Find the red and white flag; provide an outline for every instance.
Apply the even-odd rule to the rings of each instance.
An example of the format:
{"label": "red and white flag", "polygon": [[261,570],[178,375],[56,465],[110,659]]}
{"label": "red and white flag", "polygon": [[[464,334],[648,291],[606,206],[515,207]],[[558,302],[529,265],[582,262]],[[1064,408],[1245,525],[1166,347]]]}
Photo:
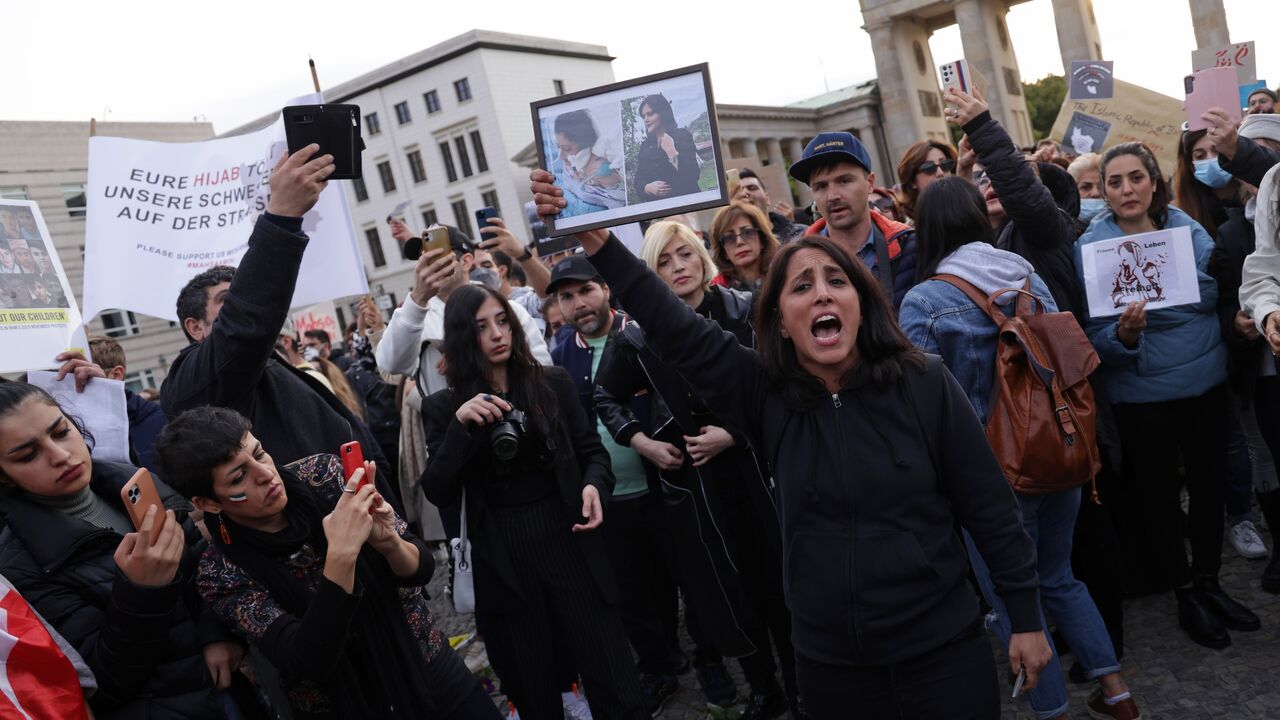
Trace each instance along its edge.
{"label": "red and white flag", "polygon": [[20,595],[0,578],[0,720],[34,720],[57,719],[84,720],[90,716],[76,669],[37,615]]}

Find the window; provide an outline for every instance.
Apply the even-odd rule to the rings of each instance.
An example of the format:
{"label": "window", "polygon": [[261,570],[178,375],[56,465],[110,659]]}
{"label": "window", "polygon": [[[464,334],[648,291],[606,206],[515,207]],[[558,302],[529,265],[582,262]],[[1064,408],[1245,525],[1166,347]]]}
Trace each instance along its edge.
{"label": "window", "polygon": [[420,183],[426,181],[426,173],[420,151],[415,149],[406,154],[406,158],[410,169],[412,178],[414,183]]}
{"label": "window", "polygon": [[134,312],[122,310],[106,310],[101,315],[101,319],[106,335],[113,338],[119,338],[140,335],[140,329]]}
{"label": "window", "polygon": [[468,151],[466,145],[465,140],[462,136],[454,137],[455,146],[457,150],[460,167],[464,177],[470,177],[473,173]]}
{"label": "window", "polygon": [[1006,88],[1006,92],[1010,95],[1018,96],[1022,94],[1022,89],[1020,79],[1016,70],[1008,67],[1002,67]]}
{"label": "window", "polygon": [[11,200],[25,200],[29,199],[26,186],[0,186],[0,199]]}
{"label": "window", "polygon": [[154,389],[160,387],[156,380],[154,370],[148,369],[136,372],[127,374],[124,379],[125,386],[129,390],[136,393],[144,389]]}
{"label": "window", "polygon": [[474,234],[474,230],[466,230],[474,225],[473,219],[468,212],[465,199],[458,199],[451,202],[452,209],[455,219],[455,224],[458,228],[463,229],[470,235]]}
{"label": "window", "polygon": [[366,239],[369,247],[371,258],[375,267],[383,267],[387,264],[377,227],[365,228]]}
{"label": "window", "polygon": [[454,82],[454,86],[458,101],[461,102],[471,99],[472,95],[468,78],[463,78]]}
{"label": "window", "polygon": [[362,178],[356,178],[352,180],[356,201],[361,202],[368,200],[369,196],[366,184]]}
{"label": "window", "polygon": [[921,108],[921,113],[927,117],[939,117],[942,115],[940,98],[937,92],[926,90],[919,90],[918,92]]}
{"label": "window", "polygon": [[439,144],[449,183],[457,181],[458,177],[453,161],[451,149],[449,143],[446,141]]}
{"label": "window", "polygon": [[377,114],[376,112],[367,114],[364,118],[366,131],[369,136],[380,134],[381,130]]}
{"label": "window", "polygon": [[565,94],[565,88],[564,81],[556,78],[553,82],[554,94],[557,96]]}
{"label": "window", "polygon": [[424,227],[430,227],[438,223],[438,216],[436,210],[432,207],[422,209],[422,215]]}
{"label": "window", "polygon": [[476,165],[478,172],[486,172],[489,170],[479,130],[471,130],[470,136],[475,156]]}
{"label": "window", "polygon": [[411,115],[407,101],[395,104],[394,108],[398,123],[401,125],[411,122]]}
{"label": "window", "polygon": [[63,184],[61,187],[66,206],[71,218],[84,218],[86,214],[86,205],[85,186],[82,182],[75,184]]}
{"label": "window", "polygon": [[435,89],[424,94],[424,99],[428,114],[433,114],[440,111],[441,107],[438,93]]}
{"label": "window", "polygon": [[481,195],[482,202],[484,206],[493,208],[500,218],[502,215],[498,200],[498,195],[495,189],[491,189],[483,192]]}
{"label": "window", "polygon": [[377,167],[384,193],[388,194],[396,190],[396,185],[390,162],[386,160],[377,163]]}

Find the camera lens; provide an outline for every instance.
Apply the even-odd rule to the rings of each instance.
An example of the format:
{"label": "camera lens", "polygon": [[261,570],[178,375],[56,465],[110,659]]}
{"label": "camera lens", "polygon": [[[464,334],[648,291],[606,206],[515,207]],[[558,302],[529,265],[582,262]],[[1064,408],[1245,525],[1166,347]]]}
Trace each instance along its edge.
{"label": "camera lens", "polygon": [[507,462],[516,456],[519,446],[519,436],[509,422],[502,422],[494,428],[491,438],[492,453],[499,459]]}

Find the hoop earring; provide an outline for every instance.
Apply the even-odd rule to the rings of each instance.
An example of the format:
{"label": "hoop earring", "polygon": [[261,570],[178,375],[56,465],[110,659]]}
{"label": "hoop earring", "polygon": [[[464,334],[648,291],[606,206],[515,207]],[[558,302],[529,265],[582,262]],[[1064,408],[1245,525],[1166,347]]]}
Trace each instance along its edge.
{"label": "hoop earring", "polygon": [[219,522],[219,536],[222,542],[227,545],[232,544],[232,540],[226,525],[225,522]]}

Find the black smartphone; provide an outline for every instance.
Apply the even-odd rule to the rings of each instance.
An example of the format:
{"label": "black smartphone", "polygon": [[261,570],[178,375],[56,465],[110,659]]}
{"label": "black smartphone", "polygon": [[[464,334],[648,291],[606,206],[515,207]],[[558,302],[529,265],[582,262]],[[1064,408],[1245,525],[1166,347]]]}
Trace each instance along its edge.
{"label": "black smartphone", "polygon": [[492,239],[492,236],[485,235],[481,231],[490,224],[490,219],[498,217],[497,210],[492,207],[484,207],[475,211],[475,215],[479,237],[477,244],[481,244]]}
{"label": "black smartphone", "polygon": [[318,144],[320,148],[318,154],[329,154],[334,157],[335,169],[328,179],[357,179],[362,177],[361,154],[365,146],[360,133],[360,110],[358,106],[347,104],[287,106],[283,110],[286,139],[289,153],[292,154],[312,143]]}

